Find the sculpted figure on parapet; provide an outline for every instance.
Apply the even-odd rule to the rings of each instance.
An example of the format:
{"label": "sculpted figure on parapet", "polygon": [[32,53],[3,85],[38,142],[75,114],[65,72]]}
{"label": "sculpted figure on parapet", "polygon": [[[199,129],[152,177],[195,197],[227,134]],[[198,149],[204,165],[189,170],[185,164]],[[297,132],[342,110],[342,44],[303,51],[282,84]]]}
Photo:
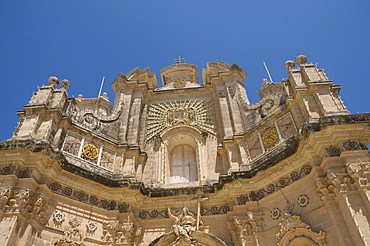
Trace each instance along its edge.
{"label": "sculpted figure on parapet", "polygon": [[[197,218],[192,212],[191,213],[187,207],[184,207],[182,211],[177,215],[172,214],[172,213],[169,207],[168,210],[168,214],[170,218],[174,221],[172,227],[173,232],[174,232],[177,237],[175,241],[172,243],[168,245],[173,246],[180,244],[180,242],[184,242],[189,244],[192,245],[197,243],[197,240],[195,238],[191,237],[191,235],[197,228]],[[202,223],[199,218],[199,228],[203,228],[203,223]]]}

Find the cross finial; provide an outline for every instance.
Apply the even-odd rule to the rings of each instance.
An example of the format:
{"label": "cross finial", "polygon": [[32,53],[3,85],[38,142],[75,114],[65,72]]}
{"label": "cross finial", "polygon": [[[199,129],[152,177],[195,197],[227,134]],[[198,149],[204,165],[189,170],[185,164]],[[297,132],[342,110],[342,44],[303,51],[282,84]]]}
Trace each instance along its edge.
{"label": "cross finial", "polygon": [[178,58],[174,59],[173,63],[174,65],[177,64],[186,64],[187,63],[185,58],[181,58],[179,55]]}

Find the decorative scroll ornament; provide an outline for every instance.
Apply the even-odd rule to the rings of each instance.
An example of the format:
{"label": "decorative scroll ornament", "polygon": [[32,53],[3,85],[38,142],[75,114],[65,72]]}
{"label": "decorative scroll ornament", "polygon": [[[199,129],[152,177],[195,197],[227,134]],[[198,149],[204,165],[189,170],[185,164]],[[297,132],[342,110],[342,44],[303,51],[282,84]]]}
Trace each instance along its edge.
{"label": "decorative scroll ornament", "polygon": [[[91,101],[96,106],[95,110],[89,107],[87,108],[79,108],[76,103],[70,103],[67,109],[65,115],[71,118],[72,122],[90,130],[99,130],[104,123],[109,123],[116,122],[121,114],[123,110],[124,102],[124,93],[121,91],[118,97],[117,102],[112,110],[101,108],[99,106],[99,99],[95,99]],[[81,95],[75,100],[79,101],[84,100]],[[101,97],[103,101],[104,100],[108,100],[105,94]]]}
{"label": "decorative scroll ornament", "polygon": [[158,136],[164,131],[173,127],[181,125],[185,125],[192,126],[196,128],[202,132],[207,132],[215,135],[214,127],[213,112],[211,109],[210,101],[205,101],[201,100],[197,101],[192,101],[188,100],[186,101],[180,101],[168,102],[152,104],[149,108],[147,128],[147,141],[151,139],[156,136]]}

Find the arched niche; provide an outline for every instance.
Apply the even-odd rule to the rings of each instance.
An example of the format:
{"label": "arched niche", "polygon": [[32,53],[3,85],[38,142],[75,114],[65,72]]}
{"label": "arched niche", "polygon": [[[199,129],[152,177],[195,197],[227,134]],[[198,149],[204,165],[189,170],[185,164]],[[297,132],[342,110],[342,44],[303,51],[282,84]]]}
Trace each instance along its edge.
{"label": "arched niche", "polygon": [[172,129],[164,133],[162,137],[165,158],[164,167],[164,179],[166,184],[177,185],[186,183],[188,185],[193,183],[194,185],[198,184],[200,175],[200,162],[199,149],[201,134],[198,130],[191,127],[187,127],[183,126]]}

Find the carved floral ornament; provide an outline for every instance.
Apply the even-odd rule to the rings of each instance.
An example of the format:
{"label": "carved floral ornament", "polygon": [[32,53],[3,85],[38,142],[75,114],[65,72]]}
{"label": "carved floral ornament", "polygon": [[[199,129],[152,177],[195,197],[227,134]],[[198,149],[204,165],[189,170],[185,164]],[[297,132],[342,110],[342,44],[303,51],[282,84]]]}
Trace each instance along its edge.
{"label": "carved floral ornament", "polygon": [[65,217],[64,213],[63,213],[60,211],[55,211],[53,214],[53,220],[56,225],[59,225],[63,223],[65,219]]}
{"label": "carved floral ornament", "polygon": [[186,100],[184,101],[176,101],[159,103],[151,104],[149,108],[148,116],[147,129],[147,141],[161,134],[165,131],[174,127],[182,125],[190,126],[194,127],[202,132],[206,132],[208,133],[215,134],[213,112],[210,101],[196,100]]}

